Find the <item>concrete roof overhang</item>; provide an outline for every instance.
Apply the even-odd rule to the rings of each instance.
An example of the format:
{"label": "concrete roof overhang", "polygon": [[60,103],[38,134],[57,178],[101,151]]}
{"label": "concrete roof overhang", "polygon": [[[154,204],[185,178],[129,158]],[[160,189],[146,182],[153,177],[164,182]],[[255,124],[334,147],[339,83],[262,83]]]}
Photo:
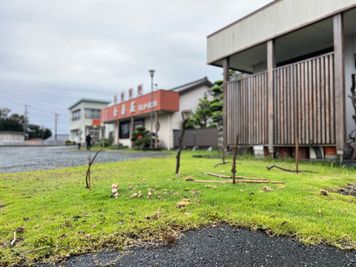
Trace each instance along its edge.
{"label": "concrete roof overhang", "polygon": [[[281,59],[286,57],[283,54],[289,54],[292,50],[308,50],[310,43],[320,47],[325,46],[332,41],[332,16],[338,13],[346,11],[356,7],[356,0],[312,0],[277,0],[247,16],[208,36],[207,41],[207,52],[208,64],[222,66],[222,59],[229,57],[233,62],[235,57],[235,59],[241,61],[238,66],[231,66],[235,69],[247,72],[251,72],[251,66],[262,64],[261,59],[266,59],[266,41],[276,39],[276,52],[279,51]],[[345,31],[352,27],[347,27],[348,21],[353,17],[345,13]]]}
{"label": "concrete roof overhang", "polygon": [[[277,66],[286,64],[320,53],[333,51],[333,21],[332,17],[330,17],[302,28],[279,37],[275,39],[275,54]],[[230,56],[230,68],[247,73],[251,73],[255,72],[255,69],[262,69],[266,68],[267,50],[267,44],[265,42],[244,50]],[[356,8],[348,10],[344,14],[344,22],[345,36],[356,34]],[[217,61],[211,65],[222,66],[222,60]]]}

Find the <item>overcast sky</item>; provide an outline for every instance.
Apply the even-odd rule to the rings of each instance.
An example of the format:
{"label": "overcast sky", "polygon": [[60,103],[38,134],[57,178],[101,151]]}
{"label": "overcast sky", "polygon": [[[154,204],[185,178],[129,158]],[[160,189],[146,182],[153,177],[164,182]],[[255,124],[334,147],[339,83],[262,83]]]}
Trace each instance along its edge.
{"label": "overcast sky", "polygon": [[145,91],[149,90],[150,82],[148,69],[156,69],[155,81],[160,89],[166,89],[207,76],[212,81],[221,78],[221,69],[206,65],[206,36],[224,26],[266,4],[268,0],[130,0],[0,0],[0,107],[9,107],[14,112],[23,113],[25,104],[30,105],[29,110],[30,122],[54,129],[54,112],[59,113],[59,133],[67,133],[69,119],[68,106],[81,98],[96,98],[111,101],[114,95],[143,83]]}

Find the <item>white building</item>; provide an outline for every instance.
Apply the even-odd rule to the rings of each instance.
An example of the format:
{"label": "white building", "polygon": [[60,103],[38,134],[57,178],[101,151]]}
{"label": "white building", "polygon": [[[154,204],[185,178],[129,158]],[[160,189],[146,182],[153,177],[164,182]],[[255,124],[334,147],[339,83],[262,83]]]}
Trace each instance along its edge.
{"label": "white building", "polygon": [[[120,143],[131,148],[131,134],[137,127],[144,126],[147,130],[155,132],[155,124],[159,124],[158,138],[162,148],[172,149],[174,145],[173,138],[173,130],[177,129],[181,129],[182,123],[181,112],[193,113],[196,109],[200,99],[205,97],[213,84],[205,77],[196,81],[168,90],[159,90],[143,95],[109,106],[102,111],[102,121],[105,123],[114,123],[114,139],[116,144]],[[151,113],[152,111],[153,122],[151,127]]]}
{"label": "white building", "polygon": [[87,99],[83,98],[78,101],[68,108],[70,112],[69,140],[76,142],[80,141],[81,143],[85,143],[85,135],[90,134],[94,142],[99,141],[102,137],[107,136],[110,129],[101,126],[101,110],[105,107],[111,102],[106,101],[91,99]]}

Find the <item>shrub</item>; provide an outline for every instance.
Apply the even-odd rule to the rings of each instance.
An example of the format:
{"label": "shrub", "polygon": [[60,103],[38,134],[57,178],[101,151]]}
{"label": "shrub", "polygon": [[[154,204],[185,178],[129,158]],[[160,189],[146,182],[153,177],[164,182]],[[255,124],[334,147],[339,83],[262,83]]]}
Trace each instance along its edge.
{"label": "shrub", "polygon": [[150,149],[150,145],[152,136],[150,132],[143,127],[139,127],[133,132],[131,140],[133,143],[133,148],[140,150],[146,150]]}
{"label": "shrub", "polygon": [[65,143],[65,145],[75,145],[76,143],[74,141],[66,140]]}
{"label": "shrub", "polygon": [[99,143],[100,147],[106,148],[104,147],[110,147],[112,145],[112,141],[109,139],[101,139]]}

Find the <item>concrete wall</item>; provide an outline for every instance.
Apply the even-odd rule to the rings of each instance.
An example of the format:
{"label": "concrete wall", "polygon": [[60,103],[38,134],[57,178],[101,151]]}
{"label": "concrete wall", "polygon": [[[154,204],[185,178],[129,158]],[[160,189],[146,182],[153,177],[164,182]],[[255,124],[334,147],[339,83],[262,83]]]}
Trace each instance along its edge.
{"label": "concrete wall", "polygon": [[25,142],[24,134],[20,132],[0,132],[0,146],[5,145],[23,145]]}
{"label": "concrete wall", "polygon": [[351,100],[348,96],[351,95],[350,89],[351,89],[352,84],[351,75],[356,73],[355,61],[354,54],[356,54],[356,35],[353,35],[351,36],[346,37],[345,44],[345,76],[346,84],[345,82],[346,88],[345,92],[346,102],[346,126],[347,134],[348,134],[353,130],[356,128],[355,122],[352,118],[353,114],[355,116],[353,106]]}
{"label": "concrete wall", "polygon": [[227,56],[246,49],[304,26],[332,15],[349,8],[356,6],[356,0],[281,0],[273,2],[273,4],[244,19],[239,22],[235,23],[216,33],[209,36],[207,44],[207,59],[208,63],[213,63]]}

